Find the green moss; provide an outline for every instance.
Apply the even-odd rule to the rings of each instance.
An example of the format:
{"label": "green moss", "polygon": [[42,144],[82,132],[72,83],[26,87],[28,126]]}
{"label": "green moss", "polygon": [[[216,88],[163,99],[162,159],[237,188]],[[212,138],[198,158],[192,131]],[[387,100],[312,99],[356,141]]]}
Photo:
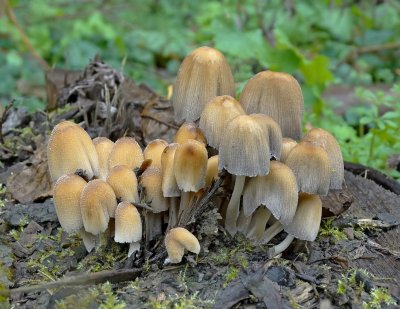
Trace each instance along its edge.
{"label": "green moss", "polygon": [[396,301],[393,298],[389,293],[387,289],[383,288],[375,288],[370,292],[371,300],[368,302],[364,302],[363,304],[364,308],[369,309],[377,309],[381,308],[382,305],[396,305]]}
{"label": "green moss", "polygon": [[321,238],[325,238],[329,237],[333,238],[334,242],[337,242],[341,240],[345,240],[347,239],[347,235],[342,231],[336,227],[332,227],[333,218],[329,218],[322,222],[319,232],[319,237]]}
{"label": "green moss", "polygon": [[229,283],[238,278],[239,276],[239,270],[238,268],[234,266],[230,266],[226,274],[225,275],[225,280],[223,286],[224,288],[229,285]]}

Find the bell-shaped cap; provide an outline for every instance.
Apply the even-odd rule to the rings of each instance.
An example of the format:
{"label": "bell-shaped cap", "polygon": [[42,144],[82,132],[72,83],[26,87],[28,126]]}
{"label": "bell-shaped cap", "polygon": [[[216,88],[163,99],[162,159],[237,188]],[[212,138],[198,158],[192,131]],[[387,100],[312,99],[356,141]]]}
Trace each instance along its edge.
{"label": "bell-shaped cap", "polygon": [[129,203],[139,202],[138,187],[138,183],[137,178],[134,172],[125,165],[117,165],[110,170],[106,180],[109,185],[111,186],[114,191],[116,198],[121,201],[131,202]]}
{"label": "bell-shaped cap", "polygon": [[94,176],[98,176],[99,170],[98,156],[94,145],[90,137],[87,132],[77,125],[69,121],[63,121],[54,127],[49,140],[47,148],[48,167],[52,181],[56,181],[60,177],[66,174],[70,174],[78,172],[82,172],[88,179],[92,179]]}
{"label": "bell-shaped cap", "polygon": [[230,68],[223,54],[217,50],[209,47],[204,46],[195,50],[184,59],[179,69],[174,89],[173,104],[175,116],[175,120],[178,122],[186,121],[193,122],[199,118],[204,107],[211,99],[217,96],[224,95],[234,96],[235,90],[235,86],[233,76]]}
{"label": "bell-shaped cap", "polygon": [[150,167],[140,176],[140,184],[144,190],[145,194],[145,201],[150,204],[150,205],[153,210],[153,212],[157,213],[168,210],[168,200],[163,196],[162,187],[162,178],[163,178],[161,170],[155,167]]}
{"label": "bell-shaped cap", "polygon": [[285,164],[291,168],[296,177],[299,190],[310,194],[327,195],[329,190],[331,171],[329,158],[327,152],[321,147],[313,143],[305,142],[300,142],[291,150]]}
{"label": "bell-shaped cap", "polygon": [[128,202],[122,202],[117,205],[115,216],[115,233],[114,240],[119,243],[128,243],[140,241],[142,237],[142,223],[140,215],[138,211],[135,206]]}
{"label": "bell-shaped cap", "polygon": [[283,226],[286,232],[301,240],[314,241],[317,236],[319,229],[321,220],[322,212],[322,203],[320,197],[317,195],[312,195],[304,193],[300,193],[299,196],[297,209],[294,217],[292,222]]}
{"label": "bell-shaped cap", "polygon": [[155,139],[148,144],[144,150],[143,155],[144,153],[144,160],[151,160],[151,166],[153,166],[161,169],[161,156],[164,150],[168,145],[168,144],[165,140],[161,139]]}
{"label": "bell-shaped cap", "polygon": [[223,134],[229,122],[234,118],[240,115],[244,115],[245,113],[240,103],[232,97],[227,95],[216,97],[207,103],[201,115],[199,125],[203,131],[207,139],[209,145],[215,148],[215,149],[219,149]]}
{"label": "bell-shaped cap", "polygon": [[78,175],[72,174],[68,174],[60,177],[57,181],[54,186],[53,193],[53,199],[57,216],[62,227],[67,233],[71,233],[79,231],[82,228],[83,224],[80,206],[80,196],[82,191],[86,185],[86,181]]}
{"label": "bell-shaped cap", "polygon": [[208,155],[204,144],[194,140],[188,140],[177,147],[174,158],[174,171],[177,184],[180,189],[185,192],[196,192],[205,187],[205,179],[207,168]]}
{"label": "bell-shaped cap", "polygon": [[264,205],[269,209],[276,219],[285,224],[290,223],[295,213],[298,200],[298,188],[295,175],[289,167],[282,163],[277,161],[271,161],[269,174],[265,176],[260,176],[248,179],[243,192],[243,205],[245,217],[253,214],[256,209],[259,205]]}
{"label": "bell-shaped cap", "polygon": [[114,145],[114,142],[113,142],[109,139],[105,137],[98,137],[93,139],[93,141],[98,156],[99,166],[99,178],[105,180],[108,174],[108,162],[109,156]]}
{"label": "bell-shaped cap", "polygon": [[269,145],[271,154],[275,159],[279,160],[281,155],[282,141],[282,134],[281,129],[276,121],[270,117],[266,115],[262,114],[251,114],[250,117],[257,121],[257,122],[267,135],[268,137]]}
{"label": "bell-shaped cap", "polygon": [[177,227],[170,230],[167,234],[165,238],[165,245],[168,255],[168,261],[171,263],[180,263],[183,257],[185,249],[195,254],[199,254],[201,248],[198,239],[190,232],[186,229],[181,227]]}
{"label": "bell-shaped cap", "polygon": [[265,175],[269,173],[270,153],[268,139],[264,131],[254,119],[247,115],[239,115],[230,122],[225,130],[219,151],[219,170],[226,169],[230,174],[253,177],[259,175]]}
{"label": "bell-shaped cap", "polygon": [[162,171],[163,176],[162,183],[162,192],[165,197],[180,197],[180,190],[177,184],[175,176],[174,167],[174,158],[176,150],[180,144],[172,143],[167,146],[164,150],[161,157]]}
{"label": "bell-shaped cap", "polygon": [[117,165],[126,165],[127,167],[132,169],[139,168],[144,161],[144,157],[140,146],[133,137],[124,137],[117,140],[114,145],[109,157],[109,169]]}
{"label": "bell-shaped cap", "polygon": [[203,132],[202,131],[195,123],[189,122],[184,122],[180,127],[176,133],[174,139],[174,143],[176,143],[180,144],[190,139],[195,140],[204,144],[205,145],[207,145],[206,137],[205,137]]}
{"label": "bell-shaped cap", "polygon": [[310,142],[315,144],[324,148],[328,155],[330,162],[330,189],[341,189],[344,178],[344,164],[342,155],[340,147],[337,141],[334,136],[325,130],[318,128],[313,128],[303,137],[302,141]]}
{"label": "bell-shaped cap", "polygon": [[285,163],[290,152],[297,144],[298,143],[294,140],[290,138],[283,138],[282,140],[282,144],[280,161],[283,163]]}
{"label": "bell-shaped cap", "polygon": [[210,157],[207,162],[206,181],[206,186],[204,187],[210,187],[213,181],[217,180],[219,178],[218,175],[218,160],[219,156],[217,155]]}
{"label": "bell-shaped cap", "polygon": [[102,233],[107,229],[110,217],[114,217],[117,204],[116,197],[110,185],[106,182],[100,179],[96,179],[88,182],[81,194],[80,203],[83,222],[85,230],[95,235]]}
{"label": "bell-shaped cap", "polygon": [[255,113],[261,113],[270,116],[278,123],[281,128],[283,137],[289,137],[298,140],[301,138],[301,126],[304,109],[304,101],[300,85],[294,77],[287,73],[267,71],[264,71],[257,74],[248,81],[242,92],[239,100],[248,114]]}

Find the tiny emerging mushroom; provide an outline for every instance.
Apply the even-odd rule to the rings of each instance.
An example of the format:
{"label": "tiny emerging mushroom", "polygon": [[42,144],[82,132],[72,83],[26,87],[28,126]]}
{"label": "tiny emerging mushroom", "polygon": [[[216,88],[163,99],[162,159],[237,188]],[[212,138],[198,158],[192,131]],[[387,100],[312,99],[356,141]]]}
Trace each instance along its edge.
{"label": "tiny emerging mushroom", "polygon": [[200,245],[198,239],[190,232],[186,229],[181,227],[177,227],[170,230],[167,234],[165,238],[165,246],[168,254],[168,258],[166,259],[165,263],[180,263],[183,257],[185,249],[195,254],[199,254],[200,250]]}
{"label": "tiny emerging mushroom", "polygon": [[174,139],[174,143],[176,143],[180,144],[190,139],[195,140],[204,144],[205,145],[207,145],[206,137],[205,137],[203,132],[202,131],[195,123],[189,122],[184,122],[180,127],[176,133]]}
{"label": "tiny emerging mushroom", "polygon": [[106,179],[107,183],[111,186],[118,200],[130,202],[130,203],[139,202],[138,187],[138,183],[137,178],[134,172],[125,165],[117,165],[110,169],[109,173]]}
{"label": "tiny emerging mushroom", "polygon": [[144,160],[143,153],[140,146],[133,137],[124,137],[117,140],[114,145],[110,154],[109,159],[109,169],[110,169],[117,165],[125,165],[129,168],[134,169],[140,167]]}
{"label": "tiny emerging mushroom", "polygon": [[165,140],[161,139],[156,139],[152,141],[146,146],[146,147],[143,152],[144,156],[144,160],[151,160],[151,166],[153,166],[161,169],[161,156],[164,150],[168,145],[168,144]]}

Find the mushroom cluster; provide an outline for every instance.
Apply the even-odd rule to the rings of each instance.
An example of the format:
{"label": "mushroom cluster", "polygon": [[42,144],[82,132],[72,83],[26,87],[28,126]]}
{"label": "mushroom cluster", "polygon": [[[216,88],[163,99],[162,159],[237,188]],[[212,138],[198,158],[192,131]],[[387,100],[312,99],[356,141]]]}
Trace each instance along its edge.
{"label": "mushroom cluster", "polygon": [[268,71],[259,73],[247,82],[238,101],[234,97],[235,84],[230,68],[222,53],[210,47],[200,47],[185,58],[179,70],[174,91],[173,104],[176,120],[183,123],[170,143],[161,139],[150,142],[143,151],[133,137],[124,137],[114,142],[104,137],[91,138],[80,126],[68,121],[60,122],[52,132],[48,146],[49,171],[54,185],[54,204],[61,225],[66,232],[79,232],[88,251],[97,246],[99,235],[105,233],[118,242],[130,244],[128,256],[139,250],[143,234],[146,243],[165,233],[165,243],[170,263],[180,263],[185,249],[196,254],[200,252],[200,245],[196,237],[183,227],[178,227],[179,218],[218,177],[218,172],[225,169],[231,178],[229,202],[219,199],[217,205],[228,233],[233,236],[239,231],[257,244],[266,244],[283,230],[288,234],[282,242],[271,249],[274,255],[284,251],[294,238],[312,241],[316,237],[321,219],[322,206],[319,195],[326,195],[329,189],[340,189],[343,181],[343,162],[340,149],[334,137],[323,129],[312,129],[302,138],[301,125],[304,107],[301,88],[295,79],[288,74]]}

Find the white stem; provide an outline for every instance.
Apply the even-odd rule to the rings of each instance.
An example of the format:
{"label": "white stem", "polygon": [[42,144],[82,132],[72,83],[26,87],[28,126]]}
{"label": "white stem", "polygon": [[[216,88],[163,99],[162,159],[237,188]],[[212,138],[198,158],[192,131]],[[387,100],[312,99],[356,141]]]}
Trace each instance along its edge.
{"label": "white stem", "polygon": [[152,240],[158,235],[162,234],[162,213],[156,213],[146,212],[145,216],[146,230],[146,242],[148,242]]}
{"label": "white stem", "polygon": [[167,230],[169,230],[174,227],[176,226],[178,219],[179,206],[178,202],[179,202],[178,198],[174,197],[169,197],[169,218]]}
{"label": "white stem", "polygon": [[250,224],[249,229],[247,233],[247,237],[257,242],[261,240],[267,223],[271,215],[271,212],[264,206],[260,206],[253,214],[251,223]]}
{"label": "white stem", "polygon": [[183,211],[189,207],[189,205],[191,197],[191,192],[181,192],[181,197],[179,209],[178,215],[178,219],[180,217]]}
{"label": "white stem", "polygon": [[138,242],[131,242],[129,247],[128,256],[129,257],[135,252],[140,250],[140,241],[136,241]]}
{"label": "white stem", "polygon": [[270,249],[269,253],[269,257],[271,258],[281,253],[287,249],[295,238],[293,235],[288,234],[284,240],[282,242],[275,246]]}
{"label": "white stem", "polygon": [[245,182],[246,176],[236,176],[235,184],[234,187],[231,198],[228,205],[226,215],[225,224],[225,228],[231,236],[235,235],[237,231],[237,219],[239,215],[239,210],[240,200]]}
{"label": "white stem", "polygon": [[245,235],[246,235],[247,228],[248,229],[252,219],[252,216],[246,217],[244,214],[243,208],[239,214],[239,216],[237,220],[237,231],[242,233]]}
{"label": "white stem", "polygon": [[88,232],[86,232],[83,228],[78,231],[78,232],[83,241],[83,242],[88,253],[90,253],[99,243],[98,238],[99,237]]}
{"label": "white stem", "polygon": [[277,220],[274,224],[264,231],[264,232],[259,242],[261,244],[266,244],[283,230],[283,225],[278,221]]}

